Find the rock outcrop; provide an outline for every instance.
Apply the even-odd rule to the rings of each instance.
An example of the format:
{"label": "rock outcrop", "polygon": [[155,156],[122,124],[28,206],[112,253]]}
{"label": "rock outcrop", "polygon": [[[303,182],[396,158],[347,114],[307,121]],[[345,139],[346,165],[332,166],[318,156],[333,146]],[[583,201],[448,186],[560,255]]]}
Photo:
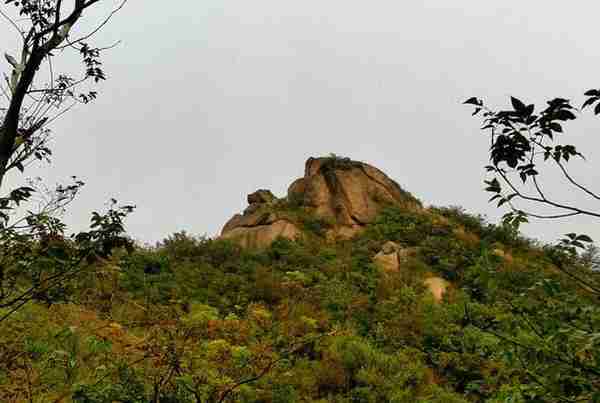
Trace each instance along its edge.
{"label": "rock outcrop", "polygon": [[286,220],[275,220],[251,227],[236,227],[224,233],[221,237],[224,239],[230,239],[237,242],[241,247],[249,249],[260,249],[268,247],[274,241],[280,237],[290,239],[294,239],[302,233],[295,224]]}
{"label": "rock outcrop", "polygon": [[306,163],[304,177],[296,180],[289,186],[286,199],[277,199],[269,190],[261,189],[251,194],[247,198],[249,205],[242,214],[235,214],[225,225],[221,234],[222,238],[236,240],[242,247],[253,248],[267,247],[279,236],[292,239],[302,235],[302,223],[296,221],[299,214],[294,214],[291,210],[301,211],[305,215],[329,224],[327,234],[330,238],[349,238],[357,234],[363,227],[372,222],[383,208],[389,205],[401,205],[407,208],[421,208],[420,202],[404,190],[395,182],[378,169],[365,163],[333,156],[325,158],[309,158]]}
{"label": "rock outcrop", "polygon": [[246,196],[249,206],[245,209],[243,214],[235,214],[225,225],[221,234],[221,238],[234,240],[240,244],[243,248],[258,249],[268,247],[273,241],[279,237],[293,239],[300,235],[301,232],[296,225],[284,216],[275,212],[273,207],[277,200],[270,190],[260,189]]}
{"label": "rock outcrop", "polygon": [[373,261],[377,267],[387,273],[399,272],[402,264],[408,259],[410,252],[409,248],[404,248],[396,243],[388,240],[382,247],[381,251],[374,256]]}
{"label": "rock outcrop", "polygon": [[435,276],[427,278],[424,282],[425,287],[430,291],[433,296],[435,301],[439,303],[442,301],[443,297],[447,290],[450,285],[448,281],[440,277]]}
{"label": "rock outcrop", "polygon": [[345,237],[350,237],[356,234],[364,226],[374,221],[379,212],[386,206],[391,204],[402,205],[408,208],[417,208],[421,205],[414,197],[405,191],[394,181],[378,169],[368,164],[344,158],[332,157],[325,158],[309,158],[306,163],[304,177],[294,181],[288,190],[287,198],[311,210],[316,217],[334,223],[333,233],[338,236]]}

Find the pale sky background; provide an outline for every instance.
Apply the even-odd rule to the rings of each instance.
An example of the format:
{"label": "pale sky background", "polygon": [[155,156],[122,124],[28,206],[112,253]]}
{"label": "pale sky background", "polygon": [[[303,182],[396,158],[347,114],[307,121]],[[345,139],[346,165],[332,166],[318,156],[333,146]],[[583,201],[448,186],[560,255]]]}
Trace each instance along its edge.
{"label": "pale sky background", "polygon": [[[76,174],[88,184],[65,218],[73,230],[84,229],[91,211],[101,208],[109,197],[139,206],[128,222],[129,233],[142,242],[155,242],[178,230],[214,236],[230,216],[244,208],[247,193],[266,187],[282,197],[293,180],[302,175],[306,158],[334,153],[376,165],[428,205],[462,205],[468,212],[486,214],[494,223],[503,212],[488,204],[483,182],[489,139],[479,129],[480,123],[461,102],[472,95],[484,98],[490,106],[507,107],[510,94],[538,104],[557,95],[582,103],[584,90],[600,86],[599,6],[598,2],[442,0],[371,1],[339,0],[230,0],[180,1],[132,0],[92,42],[107,46],[120,38],[123,44],[105,54],[103,62],[110,79],[101,85],[99,101],[71,112],[54,125],[54,164],[26,172],[29,176],[40,175],[53,184]],[[580,180],[600,191],[600,120],[589,115],[567,126],[567,138],[585,152],[589,160],[572,166]],[[552,242],[565,232],[587,233],[600,240],[600,220],[588,218],[525,226],[525,234]],[[557,199],[600,210],[600,206],[569,187],[551,187]],[[15,34],[0,20],[0,51],[16,52]],[[86,20],[89,28],[117,2],[105,0]],[[57,69],[78,68],[76,62],[66,58]],[[2,60],[0,71],[6,71],[7,64]],[[556,184],[551,177],[542,183]]]}

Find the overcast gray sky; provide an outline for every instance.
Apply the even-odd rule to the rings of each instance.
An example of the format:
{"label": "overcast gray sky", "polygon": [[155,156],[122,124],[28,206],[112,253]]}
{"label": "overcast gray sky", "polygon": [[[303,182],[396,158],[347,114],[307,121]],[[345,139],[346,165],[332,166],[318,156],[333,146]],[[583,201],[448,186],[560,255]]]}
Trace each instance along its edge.
{"label": "overcast gray sky", "polygon": [[[104,55],[104,63],[110,79],[100,87],[101,96],[95,104],[77,109],[55,124],[54,163],[29,172],[57,182],[76,174],[89,183],[65,219],[76,230],[87,224],[90,210],[99,209],[110,196],[139,206],[128,222],[129,232],[140,241],[155,242],[176,231],[215,235],[230,216],[245,207],[245,195],[261,187],[283,196],[292,180],[302,175],[307,157],[334,153],[376,165],[427,204],[464,206],[469,212],[487,214],[493,222],[502,214],[487,203],[489,195],[482,190],[488,140],[461,101],[475,95],[498,107],[508,106],[510,94],[536,104],[557,95],[583,102],[582,92],[600,86],[598,32],[599,6],[597,2],[442,0],[371,1],[339,0],[230,0],[180,1],[132,0],[96,38],[95,43],[103,46],[121,38],[122,44]],[[568,138],[586,152],[589,161],[574,164],[575,173],[585,183],[600,189],[600,120],[589,117],[568,126]],[[551,242],[565,232],[585,232],[600,240],[599,220],[583,219],[525,226],[525,233]],[[558,198],[594,208],[594,204],[568,187],[554,187],[556,180],[545,181]],[[0,50],[15,53],[12,33],[3,21],[0,25]],[[102,1],[85,23],[91,24],[116,2]]]}

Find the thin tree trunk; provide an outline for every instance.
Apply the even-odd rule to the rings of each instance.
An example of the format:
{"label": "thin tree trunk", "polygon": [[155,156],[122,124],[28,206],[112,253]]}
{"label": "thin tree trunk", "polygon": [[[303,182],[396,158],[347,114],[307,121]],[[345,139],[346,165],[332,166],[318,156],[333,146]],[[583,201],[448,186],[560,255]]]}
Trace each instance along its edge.
{"label": "thin tree trunk", "polygon": [[13,153],[14,144],[17,136],[18,127],[21,110],[26,95],[43,60],[46,55],[46,51],[35,44],[34,43],[32,51],[12,96],[7,112],[2,125],[2,132],[0,132],[0,189],[1,191],[4,178],[6,174],[8,164]]}

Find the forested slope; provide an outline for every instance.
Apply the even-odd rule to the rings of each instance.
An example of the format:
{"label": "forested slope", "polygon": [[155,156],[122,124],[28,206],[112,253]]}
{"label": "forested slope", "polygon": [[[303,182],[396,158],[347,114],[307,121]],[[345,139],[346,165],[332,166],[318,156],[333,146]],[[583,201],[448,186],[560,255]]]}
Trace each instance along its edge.
{"label": "forested slope", "polygon": [[[83,273],[55,292],[61,295],[29,304],[4,322],[0,331],[0,401],[9,402],[379,402],[529,402],[590,401],[597,399],[599,354],[598,341],[585,336],[600,331],[600,317],[594,295],[573,282],[571,273],[594,282],[599,276],[570,252],[525,239],[510,227],[491,225],[456,208],[426,208],[390,203],[351,237],[329,237],[333,222],[313,217],[302,205],[279,203],[276,208],[299,220],[297,225],[302,235],[294,239],[278,238],[265,248],[244,248],[234,240],[196,238],[182,232],[172,235],[154,247],[136,247],[133,251],[117,250],[108,258],[88,263]],[[388,255],[391,242],[398,264],[391,266],[375,256]],[[431,291],[432,278],[443,280],[440,300]],[[69,248],[68,241],[55,240],[54,249]]]}

